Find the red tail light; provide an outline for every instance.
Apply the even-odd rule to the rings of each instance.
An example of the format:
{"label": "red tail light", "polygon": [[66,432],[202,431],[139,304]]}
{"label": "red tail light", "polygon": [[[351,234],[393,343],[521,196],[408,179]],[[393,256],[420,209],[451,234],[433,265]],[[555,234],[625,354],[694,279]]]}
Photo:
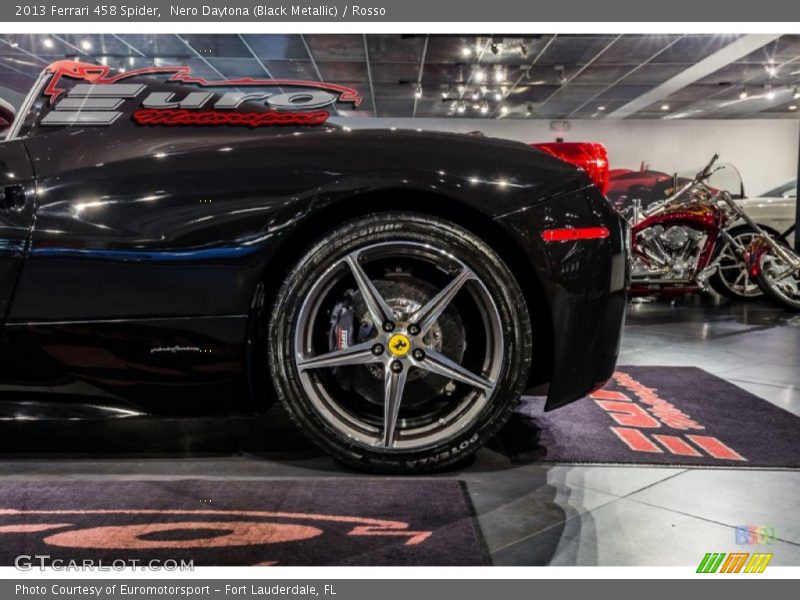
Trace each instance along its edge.
{"label": "red tail light", "polygon": [[544,151],[564,161],[575,165],[585,170],[596,187],[605,195],[608,189],[609,181],[609,171],[608,154],[605,146],[599,143],[559,142],[561,143],[549,143],[531,144],[531,146]]}

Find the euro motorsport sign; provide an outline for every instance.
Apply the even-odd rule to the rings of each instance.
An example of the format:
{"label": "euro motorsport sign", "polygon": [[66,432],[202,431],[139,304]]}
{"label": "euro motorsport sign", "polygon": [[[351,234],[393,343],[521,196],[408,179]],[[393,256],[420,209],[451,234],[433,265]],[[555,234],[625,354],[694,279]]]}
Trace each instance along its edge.
{"label": "euro motorsport sign", "polygon": [[[339,85],[313,81],[248,78],[214,80],[193,76],[189,66],[149,67],[111,74],[111,67],[71,61],[59,61],[46,68],[51,75],[44,92],[53,108],[39,123],[44,126],[108,126],[124,115],[121,109],[126,102],[136,102],[137,106],[131,114],[132,120],[141,126],[173,126],[180,125],[209,126],[232,125],[252,127],[284,125],[318,125],[328,120],[330,110],[341,102],[355,108],[363,101],[356,90]],[[181,98],[173,91],[146,91],[148,86],[141,77],[167,76],[165,82],[187,85],[187,93]],[[240,110],[245,103],[250,107],[256,106],[259,110]],[[220,94],[208,88],[231,89]]]}

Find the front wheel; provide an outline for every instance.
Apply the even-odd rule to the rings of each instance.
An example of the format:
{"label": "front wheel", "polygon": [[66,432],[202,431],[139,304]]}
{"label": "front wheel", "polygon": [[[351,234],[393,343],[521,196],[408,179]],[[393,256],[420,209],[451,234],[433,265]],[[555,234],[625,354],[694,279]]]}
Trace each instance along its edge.
{"label": "front wheel", "polygon": [[416,473],[434,470],[464,459],[492,437],[510,415],[526,383],[531,359],[532,330],[521,288],[498,255],[475,235],[444,220],[410,213],[381,213],[355,220],[336,229],[300,257],[277,295],[268,335],[270,367],[277,392],[288,414],[314,442],[341,462],[363,470],[399,473]]}
{"label": "front wheel", "polygon": [[[764,294],[757,282],[752,278],[742,256],[741,257],[732,243],[726,241],[720,248],[718,252],[719,262],[718,270],[709,279],[709,283],[716,293],[728,298],[739,300],[750,300],[759,298]],[[741,226],[729,232],[740,248],[747,248],[760,234],[748,226]]]}
{"label": "front wheel", "polygon": [[[759,285],[767,296],[782,305],[800,311],[800,269],[793,266],[770,250],[760,256],[757,280]],[[796,254],[787,247],[786,252],[797,258]]]}

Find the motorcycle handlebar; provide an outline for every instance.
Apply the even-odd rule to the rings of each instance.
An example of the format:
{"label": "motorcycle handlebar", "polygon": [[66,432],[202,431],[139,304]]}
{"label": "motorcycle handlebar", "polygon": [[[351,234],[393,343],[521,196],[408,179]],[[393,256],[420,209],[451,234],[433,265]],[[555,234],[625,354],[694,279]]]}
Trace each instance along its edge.
{"label": "motorcycle handlebar", "polygon": [[710,161],[696,176],[696,181],[701,181],[709,178],[712,173],[712,168],[716,162],[719,158],[719,153],[715,153]]}

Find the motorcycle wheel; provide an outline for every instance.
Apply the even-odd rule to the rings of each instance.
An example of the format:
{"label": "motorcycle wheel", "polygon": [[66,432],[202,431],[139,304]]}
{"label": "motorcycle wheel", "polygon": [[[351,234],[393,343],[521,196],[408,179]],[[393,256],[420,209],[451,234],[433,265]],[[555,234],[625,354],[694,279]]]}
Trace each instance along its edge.
{"label": "motorcycle wheel", "polygon": [[[749,271],[743,261],[736,253],[731,244],[726,242],[718,249],[719,269],[709,280],[710,285],[716,293],[729,299],[742,300],[753,300],[763,296],[763,292],[757,281],[750,277]],[[746,249],[758,234],[756,231],[748,226],[740,226],[729,232],[734,239]]]}
{"label": "motorcycle wheel", "polygon": [[800,269],[790,271],[785,261],[771,252],[767,252],[761,256],[757,280],[759,285],[767,297],[783,306],[800,311]]}

